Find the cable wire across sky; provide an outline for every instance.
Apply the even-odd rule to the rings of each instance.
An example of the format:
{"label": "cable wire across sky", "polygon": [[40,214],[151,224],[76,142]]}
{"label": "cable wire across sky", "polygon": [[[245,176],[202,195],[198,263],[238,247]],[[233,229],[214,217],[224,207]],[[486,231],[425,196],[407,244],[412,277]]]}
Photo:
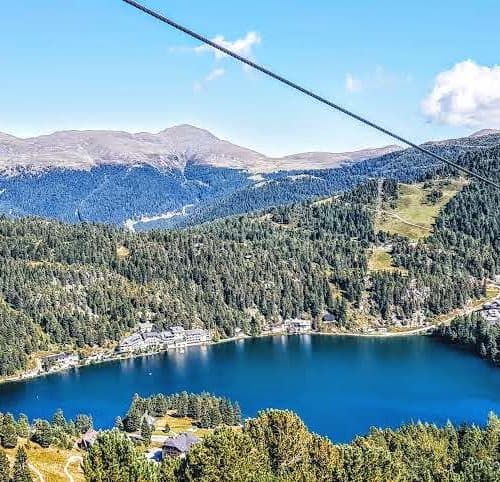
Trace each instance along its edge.
{"label": "cable wire across sky", "polygon": [[133,0],[121,0],[124,2],[152,17],[197,40],[229,56],[278,81],[325,105],[338,111],[409,146],[443,163],[447,164],[468,175],[488,184],[493,187],[500,189],[500,185],[491,180],[464,167],[451,160],[446,158],[427,149],[349,110],[278,74],[260,65],[201,35],[155,11],[148,8],[140,3]]}

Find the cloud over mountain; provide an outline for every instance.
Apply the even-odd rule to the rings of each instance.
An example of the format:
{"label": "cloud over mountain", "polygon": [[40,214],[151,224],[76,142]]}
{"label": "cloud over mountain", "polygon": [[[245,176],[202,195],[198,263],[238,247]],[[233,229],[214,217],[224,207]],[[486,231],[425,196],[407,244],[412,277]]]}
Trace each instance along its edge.
{"label": "cloud over mountain", "polygon": [[500,66],[491,67],[480,65],[470,59],[454,65],[450,70],[444,71],[437,75],[431,92],[422,103],[423,113],[431,120],[443,124],[458,126],[483,126],[500,123]]}

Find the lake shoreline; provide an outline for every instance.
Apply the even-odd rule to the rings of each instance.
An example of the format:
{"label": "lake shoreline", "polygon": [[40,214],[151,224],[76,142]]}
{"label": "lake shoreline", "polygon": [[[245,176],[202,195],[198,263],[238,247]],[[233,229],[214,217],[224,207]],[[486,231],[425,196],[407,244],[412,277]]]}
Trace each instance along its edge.
{"label": "lake shoreline", "polygon": [[0,379],[0,385],[25,381],[62,373],[88,366],[99,365],[119,361],[153,356],[173,351],[183,351],[191,347],[208,347],[243,340],[247,340],[273,337],[280,336],[313,335],[339,337],[387,338],[409,336],[414,336],[425,335],[429,331],[435,328],[435,324],[417,329],[398,332],[368,333],[346,332],[324,332],[312,331],[305,333],[290,333],[285,331],[259,334],[255,336],[243,335],[227,338],[216,341],[197,343],[181,348],[175,348],[169,347],[143,353],[137,352],[133,352],[126,354],[118,354],[109,356],[89,362],[83,362],[68,366],[58,368],[48,371],[28,372],[13,376],[6,377]]}

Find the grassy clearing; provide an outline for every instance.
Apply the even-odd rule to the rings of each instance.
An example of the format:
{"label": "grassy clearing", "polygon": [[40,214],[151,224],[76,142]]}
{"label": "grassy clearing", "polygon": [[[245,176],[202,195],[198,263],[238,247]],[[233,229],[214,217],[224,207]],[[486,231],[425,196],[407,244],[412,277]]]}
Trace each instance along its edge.
{"label": "grassy clearing", "polygon": [[[203,429],[196,426],[193,419],[186,417],[175,417],[171,415],[166,415],[166,416],[157,418],[155,425],[154,435],[164,435],[165,437],[189,431],[195,433],[197,436],[202,437],[214,431],[211,429]],[[167,423],[170,428],[170,432],[168,433],[163,430]]]}
{"label": "grassy clearing", "polygon": [[122,259],[126,258],[130,256],[130,250],[124,246],[118,246],[116,250],[116,255],[118,259]]}
{"label": "grassy clearing", "polygon": [[[385,205],[376,225],[377,230],[386,231],[393,234],[398,234],[416,240],[426,237],[431,233],[433,223],[440,211],[449,201],[452,197],[458,193],[467,182],[465,179],[457,179],[444,186],[440,186],[440,181],[433,181],[431,187],[425,188],[423,183],[400,186],[400,195],[395,208]],[[442,190],[443,194],[442,198],[434,204],[427,204],[424,197],[433,189],[438,189]]]}
{"label": "grassy clearing", "polygon": [[372,251],[370,256],[368,260],[368,269],[371,271],[393,271],[397,269],[393,266],[391,254],[383,247],[375,247]]}
{"label": "grassy clearing", "polygon": [[[64,473],[64,468],[69,457],[77,455],[82,457],[82,452],[75,450],[65,450],[52,447],[45,449],[31,442],[27,443],[23,440],[27,454],[29,463],[39,470],[44,477],[46,482],[67,482],[68,479]],[[69,468],[70,472],[73,476],[76,482],[86,482],[79,463],[75,461]],[[12,463],[14,461],[16,449],[7,450],[7,454]],[[33,474],[33,480],[38,482],[38,478]]]}

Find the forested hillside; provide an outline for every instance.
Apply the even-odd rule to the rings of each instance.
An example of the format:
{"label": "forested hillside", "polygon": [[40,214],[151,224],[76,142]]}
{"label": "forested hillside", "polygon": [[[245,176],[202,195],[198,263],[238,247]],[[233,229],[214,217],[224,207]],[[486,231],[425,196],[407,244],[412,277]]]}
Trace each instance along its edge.
{"label": "forested hillside", "polygon": [[[125,133],[114,133],[119,136],[115,141],[110,133],[91,133],[92,141],[82,143],[76,132],[55,134],[54,145],[48,144],[50,138],[44,138],[42,152],[27,150],[17,161],[25,163],[16,166],[15,145],[25,142],[17,139],[13,145],[0,146],[0,158],[9,167],[0,171],[0,213],[17,216],[35,215],[70,222],[101,222],[132,226],[139,230],[164,227],[183,227],[213,220],[226,216],[247,213],[280,205],[295,203],[348,190],[363,182],[376,177],[392,178],[404,182],[411,182],[438,168],[439,162],[413,149],[399,151],[326,169],[302,169],[276,171],[281,164],[270,160],[263,171],[256,170],[261,158],[257,153],[233,146],[241,154],[241,150],[252,159],[247,161],[252,169],[248,170],[244,161],[226,153],[226,144],[207,133],[202,134],[218,144],[222,142],[223,150],[214,152],[201,142],[197,134],[190,134],[184,139],[180,131],[172,135],[172,142],[182,140],[182,149],[172,151],[158,143],[163,134],[149,135],[145,152],[142,137],[132,139]],[[426,144],[427,148],[437,153],[456,159],[469,153],[486,157],[491,149],[500,143],[498,133],[485,136],[451,140]],[[75,141],[61,151],[58,138],[67,136],[77,136]],[[82,145],[92,152],[86,158]],[[39,145],[32,139],[27,144]],[[310,165],[315,165],[313,152]]]}
{"label": "forested hillside", "polygon": [[[31,422],[22,414],[17,420],[10,414],[0,414],[0,474],[0,480],[28,481],[30,472],[37,467],[49,481],[65,472],[88,482],[160,482],[265,481],[274,482],[313,481],[336,482],[396,481],[401,482],[439,481],[444,482],[498,482],[500,475],[500,419],[492,412],[483,427],[468,425],[455,426],[448,422],[444,427],[422,423],[409,423],[398,428],[372,428],[367,435],[357,437],[348,444],[339,444],[311,432],[294,412],[279,410],[266,410],[241,423],[237,402],[207,394],[188,394],[184,392],[176,395],[155,395],[146,399],[135,396],[126,418],[116,418],[116,428],[96,433],[96,440],[85,453],[74,446],[92,426],[92,417],[80,414],[73,420],[66,419],[62,410],[57,410],[51,420],[35,420]],[[167,455],[155,463],[145,457],[146,451],[158,450],[158,442],[152,439],[152,429],[156,430],[156,439],[177,434],[165,421],[176,424],[189,422],[200,440],[192,446],[185,457],[171,457]],[[153,416],[154,423],[150,426],[143,415]],[[83,458],[82,470],[70,461],[77,462]],[[204,420],[216,422],[204,428]]]}
{"label": "forested hillside", "polygon": [[492,413],[485,428],[470,426],[455,427],[450,423],[442,428],[422,423],[405,425],[398,429],[372,429],[368,435],[356,438],[351,444],[339,445],[310,432],[297,415],[288,411],[269,410],[260,413],[256,418],[247,420],[241,430],[221,426],[194,446],[185,458],[166,458],[158,465],[146,461],[139,448],[117,431],[103,433],[85,458],[84,469],[87,482],[116,482],[124,480],[152,482],[189,481],[308,481],[343,482],[388,481],[496,482],[500,476],[500,420]]}
{"label": "forested hillside", "polygon": [[[159,328],[176,325],[211,328],[216,337],[233,336],[236,327],[251,335],[259,333],[264,326],[295,317],[311,318],[316,326],[321,325],[322,315],[327,311],[334,315],[336,328],[355,329],[360,319],[390,325],[396,323],[401,326],[446,312],[486,293],[486,279],[498,273],[500,228],[496,214],[500,209],[500,197],[491,188],[472,183],[458,193],[438,216],[433,234],[415,243],[401,236],[375,232],[374,220],[378,204],[397,202],[399,190],[394,181],[371,181],[336,199],[274,208],[257,214],[228,218],[184,231],[158,231],[136,234],[106,226],[85,224],[70,225],[34,218],[0,219],[0,374],[5,375],[27,366],[29,355],[38,350],[60,347],[79,348],[113,344],[142,321],[150,320]],[[393,271],[368,270],[369,251],[378,246],[387,246],[392,257]],[[498,173],[498,154],[495,150],[487,161],[478,155],[463,160],[471,167]],[[441,170],[437,175],[453,175],[451,171]]]}

